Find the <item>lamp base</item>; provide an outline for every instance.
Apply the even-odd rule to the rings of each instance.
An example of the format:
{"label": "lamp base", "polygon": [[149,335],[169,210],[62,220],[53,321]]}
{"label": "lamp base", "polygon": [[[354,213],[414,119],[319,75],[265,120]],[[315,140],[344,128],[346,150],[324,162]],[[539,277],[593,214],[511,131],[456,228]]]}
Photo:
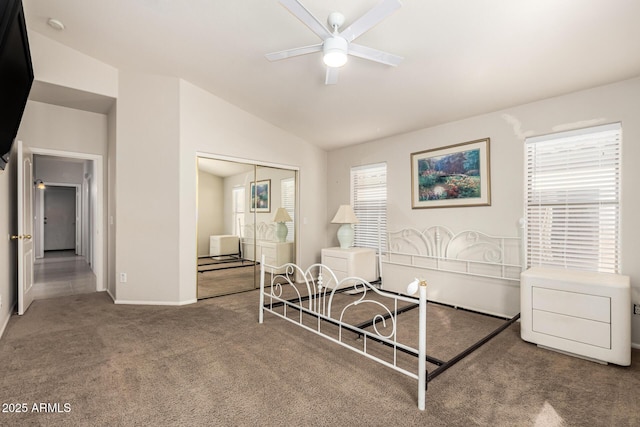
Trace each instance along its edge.
{"label": "lamp base", "polygon": [[341,248],[345,249],[349,248],[353,246],[354,238],[354,230],[352,224],[342,224],[338,230],[337,235],[338,240]]}
{"label": "lamp base", "polygon": [[279,242],[285,242],[288,233],[288,229],[285,223],[283,222],[278,222],[276,228],[276,238],[277,236]]}

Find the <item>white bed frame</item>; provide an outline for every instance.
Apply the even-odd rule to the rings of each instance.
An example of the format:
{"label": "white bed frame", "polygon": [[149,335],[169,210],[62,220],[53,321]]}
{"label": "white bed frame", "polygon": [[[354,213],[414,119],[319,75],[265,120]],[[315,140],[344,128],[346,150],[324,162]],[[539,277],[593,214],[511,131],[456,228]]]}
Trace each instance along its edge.
{"label": "white bed frame", "polygon": [[[457,234],[442,226],[434,226],[421,231],[410,228],[388,234],[389,249],[380,256],[380,267],[382,279],[382,290],[361,278],[348,277],[338,281],[332,270],[323,264],[314,264],[305,270],[294,264],[268,266],[262,257],[261,270],[259,323],[264,323],[264,312],[268,312],[354,351],[408,376],[418,380],[418,409],[424,410],[427,383],[477,349],[519,319],[520,275],[522,269],[521,242],[520,237],[497,237],[474,231],[465,231]],[[427,299],[431,302],[441,303],[503,318],[505,323],[454,357],[446,361],[428,356],[426,346],[426,321]],[[398,315],[405,310],[397,308],[400,301],[419,305],[419,332],[417,349],[397,342]],[[368,325],[374,327],[372,332],[344,322],[345,313],[353,306],[370,302],[379,308],[381,314],[374,315]],[[362,296],[339,312],[331,311],[336,292],[342,292],[347,288],[351,288]],[[393,361],[384,360],[367,351],[367,341],[380,342],[393,348]],[[418,356],[418,371],[410,371],[397,365],[397,356],[400,351]],[[343,331],[353,332],[363,337],[362,346],[357,348],[343,340]],[[391,321],[391,333],[381,334],[375,326]],[[327,324],[338,326],[337,338],[325,332]],[[285,299],[282,294],[285,287],[294,289],[295,298]],[[391,302],[384,305],[366,296],[368,292]],[[429,374],[426,370],[426,361],[439,366]],[[303,323],[305,314],[317,320],[312,325]],[[275,268],[284,274],[266,274]],[[419,299],[408,297],[416,292],[419,291]]]}
{"label": "white bed frame", "polygon": [[431,301],[502,317],[510,317],[520,312],[520,274],[522,270],[522,239],[518,237],[493,236],[474,230],[467,230],[457,233],[443,226],[431,226],[421,231],[414,228],[408,228],[388,233],[388,250],[382,253],[380,264],[383,290],[404,293],[403,284],[416,277],[426,279],[429,285],[427,298]]}
{"label": "white bed frame", "polygon": [[[351,277],[338,281],[334,273],[327,267],[321,264],[315,264],[304,270],[294,264],[286,264],[282,266],[268,266],[263,255],[261,263],[260,298],[259,322],[264,323],[264,312],[269,312],[340,345],[408,376],[418,380],[418,408],[424,411],[427,379],[426,364],[426,283],[415,280],[411,282],[409,292],[420,291],[417,299],[381,291],[363,279]],[[397,339],[398,309],[398,302],[419,303],[419,336],[417,349],[399,343]],[[379,310],[379,314],[374,315],[371,320],[372,332],[344,322],[345,314],[354,306],[369,303]],[[338,312],[332,310],[335,293],[350,288],[362,296]],[[368,341],[384,343],[393,349],[393,361],[389,362],[368,352]],[[418,358],[418,367],[416,373],[398,366],[397,356],[400,351],[416,354]],[[343,331],[355,333],[362,337],[362,347],[355,347],[343,340]],[[389,304],[383,304],[367,297],[369,292],[389,300]],[[325,332],[328,324],[338,326],[337,338]],[[292,289],[296,296],[292,299],[283,299],[283,291],[285,287]],[[311,315],[313,319],[317,319],[313,327],[303,323],[303,314]],[[390,333],[382,334],[377,327],[384,321]],[[282,274],[269,274],[268,271],[281,270],[283,266],[286,272]],[[300,314],[296,316],[286,315],[291,311]],[[298,282],[293,281],[294,276],[298,278]]]}

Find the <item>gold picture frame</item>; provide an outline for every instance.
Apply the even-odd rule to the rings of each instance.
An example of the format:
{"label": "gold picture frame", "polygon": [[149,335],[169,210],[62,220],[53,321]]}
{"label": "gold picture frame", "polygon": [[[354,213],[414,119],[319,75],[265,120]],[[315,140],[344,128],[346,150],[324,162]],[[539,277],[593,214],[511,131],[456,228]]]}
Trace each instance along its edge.
{"label": "gold picture frame", "polygon": [[490,138],[484,138],[458,144],[411,153],[411,185],[412,209],[472,206],[487,206],[491,204],[490,180]]}

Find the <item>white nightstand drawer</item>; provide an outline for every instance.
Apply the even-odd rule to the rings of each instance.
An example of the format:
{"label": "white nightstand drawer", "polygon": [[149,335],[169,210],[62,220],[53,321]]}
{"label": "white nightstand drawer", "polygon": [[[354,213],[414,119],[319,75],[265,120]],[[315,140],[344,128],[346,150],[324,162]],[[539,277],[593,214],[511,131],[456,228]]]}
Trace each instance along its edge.
{"label": "white nightstand drawer", "polygon": [[591,295],[554,289],[550,289],[539,287],[532,287],[532,308],[555,313],[559,313],[567,315],[601,322],[610,323],[611,318],[610,305],[610,298],[605,296]]}
{"label": "white nightstand drawer", "polygon": [[272,247],[263,247],[262,250],[262,255],[264,255],[268,263],[275,261],[276,257],[276,249]]}
{"label": "white nightstand drawer", "polygon": [[340,258],[329,256],[324,256],[322,263],[328,267],[336,273],[340,272],[347,273],[348,269],[348,263],[346,258]]}
{"label": "white nightstand drawer", "polygon": [[537,310],[533,310],[532,323],[532,327],[533,331],[577,342],[609,349],[611,346],[611,337],[610,324],[560,314]]}
{"label": "white nightstand drawer", "polygon": [[[339,281],[347,277],[357,277],[372,282],[378,279],[376,264],[376,253],[374,249],[368,248],[342,248],[337,247],[333,248],[326,248],[321,250],[322,258],[321,263],[333,271]],[[329,284],[329,288],[335,285]]]}
{"label": "white nightstand drawer", "polygon": [[628,367],[631,363],[631,318],[630,277],[624,275],[543,267],[532,267],[521,273],[521,325],[520,332],[523,339],[543,347],[601,362],[613,363]]}

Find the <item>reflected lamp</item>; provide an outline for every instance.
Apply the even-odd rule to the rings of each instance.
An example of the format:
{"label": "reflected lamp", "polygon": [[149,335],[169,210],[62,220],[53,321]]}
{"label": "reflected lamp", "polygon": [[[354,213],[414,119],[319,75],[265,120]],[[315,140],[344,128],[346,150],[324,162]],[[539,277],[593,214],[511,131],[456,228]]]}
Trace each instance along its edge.
{"label": "reflected lamp", "polygon": [[293,221],[288,213],[285,208],[281,207],[276,210],[276,213],[272,221],[277,222],[276,231],[276,235],[279,242],[285,242],[288,233],[288,229],[285,223]]}

